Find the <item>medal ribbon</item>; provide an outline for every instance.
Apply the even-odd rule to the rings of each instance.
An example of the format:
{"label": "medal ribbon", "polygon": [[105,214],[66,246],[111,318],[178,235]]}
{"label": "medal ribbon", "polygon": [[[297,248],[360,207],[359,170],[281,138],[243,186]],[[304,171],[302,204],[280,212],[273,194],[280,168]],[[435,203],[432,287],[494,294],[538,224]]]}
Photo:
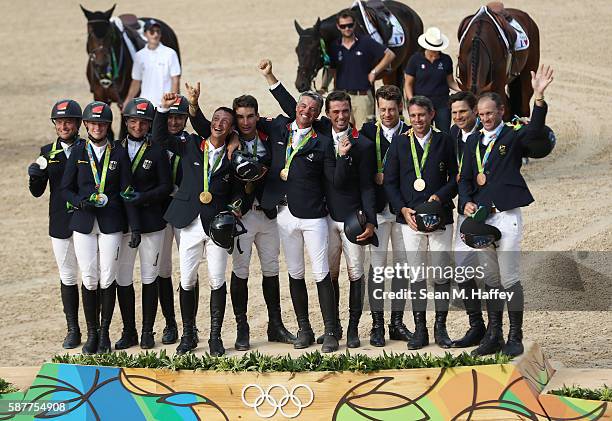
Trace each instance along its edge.
{"label": "medal ribbon", "polygon": [[63,148],[58,149],[57,146],[58,141],[54,142],[52,149],[49,154],[47,158],[51,159],[55,158],[56,155],[62,152],[63,152]]}
{"label": "medal ribbon", "polygon": [[209,144],[208,139],[205,143],[204,152],[204,169],[203,173],[204,181],[204,192],[209,192],[209,181],[211,177],[214,172],[218,167],[225,152],[225,145],[223,146],[221,151],[218,154],[212,166],[209,171],[209,165],[208,154]]}
{"label": "medal ribbon", "polygon": [[137,154],[133,162],[132,163],[131,170],[134,174],[147,148],[147,142],[143,140],[143,143],[139,149]]}
{"label": "medal ribbon", "polygon": [[419,165],[418,157],[415,144],[415,138],[413,129],[411,128],[409,132],[410,139],[411,143],[411,152],[417,180],[422,178],[422,174],[421,172],[425,165],[428,156],[429,150],[431,143],[431,135],[428,142],[426,143],[423,154],[421,158],[420,164]]}
{"label": "medal ribbon", "polygon": [[110,143],[107,143],[106,148],[104,154],[105,154],[101,178],[97,169],[93,155],[93,148],[90,142],[88,140],[87,145],[87,151],[91,169],[96,185],[96,189],[98,190],[98,194],[102,194],[104,191],[106,177],[110,159]]}
{"label": "medal ribbon", "polygon": [[176,180],[177,176],[179,162],[180,160],[180,156],[175,154],[174,156],[174,160],[172,166],[172,180],[173,184],[176,184]]}
{"label": "medal ribbon", "polygon": [[314,131],[312,128],[303,139],[299,143],[296,149],[292,151],[292,146],[293,130],[290,135],[287,146],[286,153],[286,162],[284,168],[288,170],[294,157],[303,147],[313,135]]}
{"label": "medal ribbon", "polygon": [[476,149],[476,157],[478,172],[483,174],[484,168],[499,134],[503,128],[501,125],[495,132],[495,136],[489,143],[485,151],[485,154],[483,158],[481,158],[480,149],[480,140],[478,143]]}

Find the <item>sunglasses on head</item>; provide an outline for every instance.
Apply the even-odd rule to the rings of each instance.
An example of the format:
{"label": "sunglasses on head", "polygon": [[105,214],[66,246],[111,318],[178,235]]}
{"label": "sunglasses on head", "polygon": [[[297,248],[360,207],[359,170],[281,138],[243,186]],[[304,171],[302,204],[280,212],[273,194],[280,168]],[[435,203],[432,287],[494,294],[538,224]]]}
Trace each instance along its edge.
{"label": "sunglasses on head", "polygon": [[337,26],[341,29],[350,29],[354,27],[355,23],[353,22],[354,23],[344,24],[340,24]]}

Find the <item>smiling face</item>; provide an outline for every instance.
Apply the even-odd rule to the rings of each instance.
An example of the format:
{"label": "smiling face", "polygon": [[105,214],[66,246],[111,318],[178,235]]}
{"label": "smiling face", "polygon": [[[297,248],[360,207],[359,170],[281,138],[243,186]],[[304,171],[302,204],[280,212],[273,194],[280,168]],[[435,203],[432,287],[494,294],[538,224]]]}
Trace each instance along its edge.
{"label": "smiling face", "polygon": [[173,135],[177,135],[184,130],[186,123],[187,119],[187,115],[173,114],[168,114],[168,121],[167,125],[169,133]]}
{"label": "smiling face", "polygon": [[493,131],[501,122],[504,114],[504,107],[502,104],[499,108],[494,101],[489,98],[481,98],[478,103],[478,114],[485,130],[489,131]]}
{"label": "smiling face", "polygon": [[348,101],[331,101],[329,104],[329,110],[326,112],[327,116],[331,121],[333,129],[337,133],[346,130],[349,126],[351,114],[351,110],[350,105]]}
{"label": "smiling face", "polygon": [[236,119],[236,124],[240,133],[244,138],[249,140],[255,137],[256,132],[257,122],[259,119],[259,115],[254,108],[250,107],[238,107],[235,109]]}
{"label": "smiling face", "polygon": [[84,122],[86,128],[88,133],[91,138],[95,139],[96,143],[105,140],[107,136],[108,130],[111,124],[106,122],[100,122],[92,121],[90,122]]}
{"label": "smiling face", "polygon": [[475,109],[471,109],[466,101],[456,101],[451,104],[451,108],[452,118],[455,125],[466,132],[468,132],[472,130],[476,122],[477,115],[477,111]]}
{"label": "smiling face", "polygon": [[425,107],[414,104],[409,106],[408,110],[409,114],[410,122],[413,128],[416,135],[421,138],[425,136],[431,127],[431,123],[434,117],[435,113],[434,111],[430,111]]}
{"label": "smiling face", "polygon": [[311,126],[314,121],[318,116],[320,112],[320,106],[318,102],[314,99],[308,96],[303,95],[296,106],[296,122],[299,128],[307,128]]}
{"label": "smiling face", "polygon": [[396,126],[400,119],[400,114],[402,107],[394,100],[387,100],[383,98],[378,98],[378,104],[379,116],[381,121],[384,126],[390,129]]}
{"label": "smiling face", "polygon": [[148,133],[151,126],[151,122],[147,120],[133,117],[126,118],[127,131],[133,138],[140,139]]}
{"label": "smiling face", "polygon": [[63,141],[67,142],[67,140],[71,142],[78,131],[80,124],[79,120],[74,118],[57,118],[53,121],[57,136]]}
{"label": "smiling face", "polygon": [[232,129],[233,121],[233,115],[225,110],[217,110],[213,115],[211,122],[211,137],[218,141],[225,141],[225,139]]}

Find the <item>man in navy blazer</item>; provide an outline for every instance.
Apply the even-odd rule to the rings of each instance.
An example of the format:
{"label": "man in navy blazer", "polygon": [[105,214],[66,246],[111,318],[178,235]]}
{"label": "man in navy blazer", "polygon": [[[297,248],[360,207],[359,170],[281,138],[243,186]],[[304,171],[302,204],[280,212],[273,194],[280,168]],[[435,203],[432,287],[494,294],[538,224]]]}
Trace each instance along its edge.
{"label": "man in navy blazer", "polygon": [[[416,268],[422,267],[429,251],[432,267],[444,270],[450,263],[453,218],[452,213],[453,205],[452,201],[457,191],[457,161],[451,138],[430,125],[435,113],[432,102],[427,97],[415,96],[408,103],[408,111],[412,127],[401,135],[395,136],[390,146],[384,172],[384,186],[391,205],[396,213],[398,222],[402,224],[402,231],[409,267]],[[415,333],[408,343],[408,349],[419,349],[430,343],[426,326],[427,284],[425,273],[412,274],[411,288]],[[450,296],[450,280],[438,270],[432,274],[436,296],[440,298],[435,300],[436,314],[434,329],[435,342],[441,347],[448,348],[452,344],[446,329],[446,320]],[[443,225],[434,232],[418,232],[415,215],[417,206],[429,201],[438,201],[443,207]]]}
{"label": "man in navy blazer", "polygon": [[554,135],[550,136],[544,125],[548,107],[544,99],[544,92],[553,79],[553,70],[548,66],[541,65],[537,71],[532,73],[532,86],[534,90],[535,102],[530,123],[525,125],[503,124],[504,107],[501,98],[496,93],[484,93],[478,100],[478,113],[484,128],[469,137],[459,181],[459,206],[467,217],[478,211],[487,214],[486,223],[497,227],[501,233],[501,240],[479,253],[479,260],[486,260],[485,283],[487,288],[494,293],[490,295],[500,297],[495,293],[501,289],[506,293],[510,326],[507,340],[504,344],[502,327],[504,298],[487,300],[488,325],[486,334],[474,354],[485,355],[500,351],[509,356],[519,356],[524,350],[522,342],[523,334],[522,330],[524,303],[523,290],[520,280],[520,246],[523,225],[521,207],[528,206],[534,200],[520,171],[523,157],[543,157],[551,152],[555,142]]}

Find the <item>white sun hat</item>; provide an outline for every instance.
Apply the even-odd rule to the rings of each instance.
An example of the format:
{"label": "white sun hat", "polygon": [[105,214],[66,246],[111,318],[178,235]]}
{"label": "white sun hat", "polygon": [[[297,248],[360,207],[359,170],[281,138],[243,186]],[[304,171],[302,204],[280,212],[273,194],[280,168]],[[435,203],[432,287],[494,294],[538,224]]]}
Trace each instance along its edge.
{"label": "white sun hat", "polygon": [[429,27],[425,33],[419,36],[418,40],[418,44],[422,47],[429,50],[438,51],[443,51],[448,47],[449,43],[449,39],[441,32],[439,28],[435,27]]}

